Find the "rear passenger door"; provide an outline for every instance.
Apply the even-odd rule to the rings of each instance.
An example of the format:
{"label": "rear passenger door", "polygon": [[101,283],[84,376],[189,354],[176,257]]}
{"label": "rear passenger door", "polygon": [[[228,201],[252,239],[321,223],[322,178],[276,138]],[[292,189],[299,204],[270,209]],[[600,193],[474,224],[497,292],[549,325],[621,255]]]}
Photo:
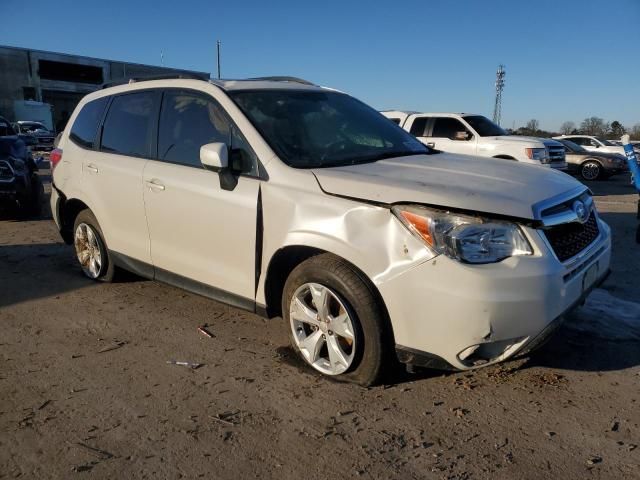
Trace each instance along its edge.
{"label": "rear passenger door", "polygon": [[109,250],[151,265],[149,239],[143,202],[142,173],[155,141],[156,126],[160,92],[156,90],[146,90],[111,96],[102,125],[98,133],[99,147],[97,151],[89,151],[83,157],[82,173],[84,194],[102,229]]}
{"label": "rear passenger door", "polygon": [[[144,198],[151,241],[151,255],[158,279],[186,287],[246,308],[255,299],[255,270],[257,206],[259,186],[257,158],[220,105],[210,96],[192,90],[168,89],[164,91],[158,129],[157,159],[149,162],[144,169]],[[233,190],[221,189],[219,174],[203,168],[200,161],[200,146],[220,141],[233,148],[229,163],[235,163],[239,181]]]}
{"label": "rear passenger door", "polygon": [[476,154],[477,143],[477,139],[465,125],[458,119],[451,117],[434,117],[431,127],[425,134],[425,139],[424,143],[428,145],[432,144],[435,149],[447,152],[470,155]]}

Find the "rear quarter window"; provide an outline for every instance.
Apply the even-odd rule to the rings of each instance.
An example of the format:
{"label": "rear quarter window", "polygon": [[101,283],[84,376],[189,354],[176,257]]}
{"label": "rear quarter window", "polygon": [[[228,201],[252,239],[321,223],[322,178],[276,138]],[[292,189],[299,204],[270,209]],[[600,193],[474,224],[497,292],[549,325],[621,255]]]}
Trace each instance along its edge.
{"label": "rear quarter window", "polygon": [[75,120],[71,130],[69,138],[75,143],[84,148],[93,149],[96,145],[96,137],[98,126],[102,118],[109,97],[103,97],[85,104]]}

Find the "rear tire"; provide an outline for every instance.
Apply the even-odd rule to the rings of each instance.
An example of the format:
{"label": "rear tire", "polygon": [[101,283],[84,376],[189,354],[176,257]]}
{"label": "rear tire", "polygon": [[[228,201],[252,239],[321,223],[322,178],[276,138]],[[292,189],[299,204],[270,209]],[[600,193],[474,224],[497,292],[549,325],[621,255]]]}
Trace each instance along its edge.
{"label": "rear tire", "polygon": [[[302,359],[316,370],[336,380],[357,383],[365,387],[379,382],[384,372],[394,363],[394,357],[390,354],[392,346],[392,336],[384,310],[379,303],[371,285],[361,272],[344,260],[332,254],[322,254],[304,261],[291,272],[285,284],[282,299],[283,322],[293,348]],[[318,308],[319,302],[325,305]]]}
{"label": "rear tire", "polygon": [[115,267],[110,256],[102,231],[97,220],[93,214],[89,209],[85,209],[78,214],[74,222],[73,238],[76,257],[85,276],[94,280],[106,282],[114,281]]}

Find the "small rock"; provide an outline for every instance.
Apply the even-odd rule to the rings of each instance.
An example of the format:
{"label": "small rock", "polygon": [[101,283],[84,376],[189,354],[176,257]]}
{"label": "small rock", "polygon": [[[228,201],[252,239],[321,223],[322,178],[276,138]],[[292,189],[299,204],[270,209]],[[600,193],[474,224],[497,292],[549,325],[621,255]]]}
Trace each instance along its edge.
{"label": "small rock", "polygon": [[597,456],[592,456],[588,459],[587,460],[587,465],[592,466],[600,463],[604,460],[601,457]]}
{"label": "small rock", "polygon": [[613,421],[611,425],[611,431],[616,432],[619,430],[619,422],[617,421]]}
{"label": "small rock", "polygon": [[550,438],[551,438],[556,435],[556,432],[551,431],[547,431],[546,433],[545,431],[545,435]]}

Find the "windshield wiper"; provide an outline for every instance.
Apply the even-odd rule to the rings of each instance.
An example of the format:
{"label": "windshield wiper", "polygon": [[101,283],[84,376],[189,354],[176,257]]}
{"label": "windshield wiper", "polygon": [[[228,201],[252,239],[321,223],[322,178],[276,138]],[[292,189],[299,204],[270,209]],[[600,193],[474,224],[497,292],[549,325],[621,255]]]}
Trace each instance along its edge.
{"label": "windshield wiper", "polygon": [[393,152],[386,152],[377,154],[372,156],[355,158],[349,160],[347,164],[352,165],[363,163],[371,163],[382,160],[390,158],[398,157],[419,155],[429,153],[426,151],[422,152],[406,151],[397,151]]}

